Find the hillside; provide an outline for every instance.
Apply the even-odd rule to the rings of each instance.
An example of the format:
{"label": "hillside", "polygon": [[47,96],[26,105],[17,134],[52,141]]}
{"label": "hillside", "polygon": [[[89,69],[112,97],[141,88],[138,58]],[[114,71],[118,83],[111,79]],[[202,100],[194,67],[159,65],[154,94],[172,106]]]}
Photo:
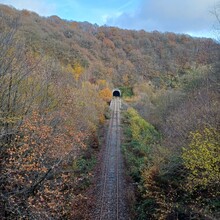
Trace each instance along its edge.
{"label": "hillside", "polygon": [[89,81],[104,79],[114,84],[114,86],[122,86],[144,80],[146,81],[151,80],[151,82],[158,86],[167,82],[169,77],[181,75],[191,69],[196,68],[200,65],[206,65],[214,62],[216,50],[216,43],[212,39],[199,38],[195,38],[185,35],[176,35],[172,33],[162,33],[156,32],[148,33],[144,31],[138,31],[124,30],[113,27],[101,27],[84,22],[82,23],[67,21],[63,20],[56,16],[52,16],[47,18],[41,17],[32,12],[24,11],[17,11],[5,6],[1,6],[1,14],[15,18],[19,18],[19,33],[20,37],[25,39],[26,46],[39,55],[48,56],[56,60],[64,67],[69,65],[73,66],[77,64],[84,68]]}
{"label": "hillside", "polygon": [[56,16],[42,17],[33,12],[25,10],[20,11],[4,5],[0,5],[0,144],[1,148],[0,211],[3,219],[27,218],[32,219],[74,219],[81,209],[87,211],[80,213],[81,218],[89,219],[87,195],[83,193],[90,186],[97,155],[101,147],[104,127],[109,116],[108,104],[111,100],[113,88],[119,87],[122,91],[124,136],[123,151],[126,162],[127,172],[131,177],[131,185],[138,186],[131,192],[133,217],[141,219],[185,219],[218,219],[219,215],[219,108],[219,44],[211,39],[193,37],[181,34],[125,30],[113,27],[99,26],[85,22],[65,21]]}

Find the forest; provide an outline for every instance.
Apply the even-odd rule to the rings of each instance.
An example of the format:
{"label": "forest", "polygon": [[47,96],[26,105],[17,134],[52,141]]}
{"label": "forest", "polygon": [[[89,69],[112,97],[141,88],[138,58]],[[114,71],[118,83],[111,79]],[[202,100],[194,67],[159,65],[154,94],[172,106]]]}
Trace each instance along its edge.
{"label": "forest", "polygon": [[123,138],[122,149],[130,182],[135,186],[131,193],[131,215],[133,219],[220,219],[220,180],[219,85],[220,67],[219,63],[220,47],[218,42],[207,38],[194,38],[188,35],[181,34],[127,30],[111,27],[94,25],[87,22],[79,22],[63,20],[57,16],[42,17],[33,12],[25,10],[20,11],[8,6],[0,5],[0,175],[0,219],[76,219],[74,211],[82,199],[83,191],[91,185],[92,173],[97,160],[96,156],[101,147],[101,136],[109,114],[108,105],[111,100],[113,88],[120,88],[122,92],[123,106]]}

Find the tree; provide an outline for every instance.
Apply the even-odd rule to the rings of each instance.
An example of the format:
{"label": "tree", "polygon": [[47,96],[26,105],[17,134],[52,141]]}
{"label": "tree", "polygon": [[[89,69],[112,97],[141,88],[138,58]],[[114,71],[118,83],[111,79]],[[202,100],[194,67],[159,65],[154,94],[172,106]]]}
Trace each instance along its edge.
{"label": "tree", "polygon": [[184,148],[183,155],[182,153],[183,162],[185,166],[189,171],[188,181],[188,185],[190,189],[195,189],[199,187],[205,188],[214,185],[219,184],[220,180],[220,166],[219,168],[220,160],[220,135],[219,131],[211,127],[206,127],[201,131],[191,132],[190,139],[191,137],[191,141],[188,148]]}
{"label": "tree", "polygon": [[109,102],[111,101],[112,97],[112,92],[109,88],[106,88],[102,89],[99,93],[100,96],[104,101]]}
{"label": "tree", "polygon": [[[54,119],[54,115],[41,116],[35,111],[30,117],[26,117],[15,138],[7,148],[7,155],[2,164],[2,171],[1,184],[3,179],[5,184],[1,186],[1,199],[4,204],[4,209],[5,215],[11,219],[16,218],[23,218],[23,216],[32,219],[60,219],[70,215],[71,205],[71,201],[73,194],[72,180],[73,170],[69,169],[67,171],[66,167],[70,167],[73,159],[78,153],[80,148],[84,146],[84,141],[85,135],[81,132],[75,133],[71,127],[62,123],[53,128],[50,121]],[[62,118],[62,115],[57,115],[56,117]]]}

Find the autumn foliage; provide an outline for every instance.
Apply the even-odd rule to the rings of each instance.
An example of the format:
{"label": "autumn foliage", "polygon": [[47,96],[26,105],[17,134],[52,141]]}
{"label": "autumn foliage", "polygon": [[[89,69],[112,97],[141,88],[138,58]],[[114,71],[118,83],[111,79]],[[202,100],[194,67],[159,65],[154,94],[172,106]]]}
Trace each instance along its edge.
{"label": "autumn foliage", "polygon": [[[134,90],[133,106],[138,110],[134,115],[129,108],[124,116],[124,134],[125,136],[124,153],[128,169],[134,181],[138,186],[136,189],[135,217],[142,219],[214,219],[218,219],[220,215],[219,210],[219,138],[219,96],[218,92],[219,82],[219,65],[214,65],[211,67],[200,67],[193,71],[178,77],[175,82],[176,86],[172,89],[167,89],[166,85],[161,88],[156,88],[150,83],[143,83],[135,86]],[[145,139],[153,124],[159,134],[160,139],[156,138],[155,133],[153,139]],[[148,124],[152,125],[150,126],[143,126]]]}
{"label": "autumn foliage", "polygon": [[80,132],[76,134],[68,127],[62,126],[62,130],[53,128],[49,123],[51,119],[50,116],[44,118],[37,113],[35,111],[30,118],[25,119],[17,134],[5,153],[8,155],[7,158],[2,165],[4,166],[3,173],[3,177],[5,184],[3,188],[2,187],[3,192],[7,192],[5,200],[5,210],[11,218],[14,218],[22,213],[23,216],[29,216],[29,218],[41,218],[46,219],[51,217],[55,219],[70,215],[71,201],[73,194],[72,188],[73,174],[67,167],[71,165],[71,161],[79,150],[84,147],[83,141],[86,137]]}
{"label": "autumn foliage", "polygon": [[[218,219],[219,202],[216,198],[219,194],[219,93],[219,63],[216,67],[212,64],[219,61],[218,53],[219,45],[211,39],[195,38],[180,34],[123,30],[119,28],[93,25],[86,22],[64,21],[57,16],[43,17],[26,10],[20,11],[0,4],[0,168],[1,172],[0,183],[0,219],[78,219],[82,219],[88,212],[86,196],[82,196],[80,190],[88,187],[92,168],[95,162],[93,151],[99,148],[99,131],[105,121],[107,104],[112,99],[112,89],[119,87],[135,109],[128,108],[124,118],[124,124],[127,125],[125,134],[127,139],[123,149],[129,172],[137,185],[138,199],[137,213],[140,219],[203,219],[207,216]],[[79,207],[84,206],[85,214]]]}
{"label": "autumn foliage", "polygon": [[184,148],[184,151],[182,155],[184,164],[188,170],[189,169],[190,173],[188,177],[188,182],[187,186],[192,190],[199,187],[204,188],[210,187],[212,185],[214,186],[220,182],[220,166],[219,168],[220,160],[220,133],[216,129],[207,127],[200,131],[193,132],[190,134],[191,142],[189,145],[189,148]]}
{"label": "autumn foliage", "polygon": [[112,98],[112,92],[109,88],[105,88],[101,90],[100,90],[99,94],[102,99],[107,102],[110,102]]}
{"label": "autumn foliage", "polygon": [[[56,61],[52,57],[28,47],[22,37],[18,20],[5,14],[0,14],[0,25],[1,29],[0,40],[1,55],[0,64],[0,141],[1,148],[0,155],[1,160],[0,197],[0,219],[71,219],[74,213],[73,202],[78,193],[76,187],[81,180],[74,164],[91,148],[98,148],[98,129],[105,110],[106,104],[99,95],[99,87],[88,82],[86,77],[82,79],[84,69],[77,60],[66,65]],[[33,14],[22,12],[25,19]]]}

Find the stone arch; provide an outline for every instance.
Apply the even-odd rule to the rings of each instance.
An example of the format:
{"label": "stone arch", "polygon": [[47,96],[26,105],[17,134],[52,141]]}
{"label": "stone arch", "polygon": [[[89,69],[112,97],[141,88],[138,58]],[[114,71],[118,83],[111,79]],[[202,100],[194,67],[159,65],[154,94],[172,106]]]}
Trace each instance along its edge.
{"label": "stone arch", "polygon": [[113,97],[121,97],[121,91],[118,89],[114,89],[112,93]]}

